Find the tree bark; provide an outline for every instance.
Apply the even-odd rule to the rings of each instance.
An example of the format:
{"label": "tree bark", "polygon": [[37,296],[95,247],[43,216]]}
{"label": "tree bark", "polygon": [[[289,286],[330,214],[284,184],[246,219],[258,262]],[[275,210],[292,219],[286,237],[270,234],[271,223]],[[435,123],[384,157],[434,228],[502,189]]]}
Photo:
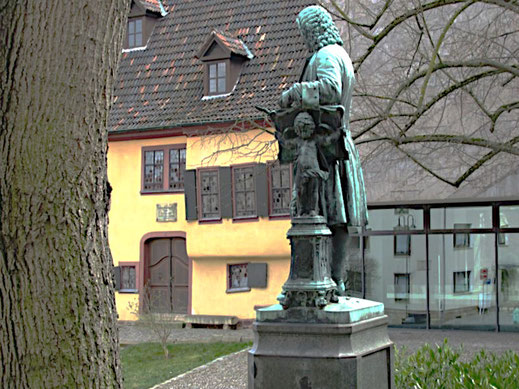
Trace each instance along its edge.
{"label": "tree bark", "polygon": [[106,124],[130,0],[45,0],[0,0],[0,158],[0,366],[0,388],[122,387],[122,381],[118,350],[117,319],[112,276],[112,261],[107,238],[107,218],[110,190],[106,170],[107,135]]}

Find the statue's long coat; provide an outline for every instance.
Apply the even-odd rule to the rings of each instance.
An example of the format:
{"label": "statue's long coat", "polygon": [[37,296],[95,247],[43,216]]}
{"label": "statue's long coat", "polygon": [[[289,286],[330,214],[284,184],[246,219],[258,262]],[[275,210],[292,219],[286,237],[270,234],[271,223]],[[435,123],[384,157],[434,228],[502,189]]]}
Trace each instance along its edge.
{"label": "statue's long coat", "polygon": [[302,108],[319,109],[319,106],[328,105],[340,105],[345,108],[342,123],[342,128],[336,128],[343,133],[340,141],[344,142],[344,148],[348,154],[348,160],[337,160],[330,168],[330,175],[325,184],[325,197],[328,225],[346,224],[350,226],[362,226],[367,224],[367,203],[363,176],[358,153],[354,145],[349,128],[349,119],[354,83],[354,71],[350,58],[342,46],[334,44],[326,46],[315,52],[307,62],[300,80],[300,91],[302,98]]}

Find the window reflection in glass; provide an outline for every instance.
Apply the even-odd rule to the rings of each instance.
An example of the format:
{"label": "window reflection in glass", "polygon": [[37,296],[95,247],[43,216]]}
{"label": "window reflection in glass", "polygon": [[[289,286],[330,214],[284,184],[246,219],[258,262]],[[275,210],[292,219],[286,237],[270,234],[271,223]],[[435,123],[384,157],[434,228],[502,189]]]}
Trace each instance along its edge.
{"label": "window reflection in glass", "polygon": [[467,244],[465,235],[453,234],[429,235],[429,259],[430,307],[431,327],[438,328],[495,329],[496,323],[496,313],[495,280],[496,276],[495,261],[495,234],[471,234],[470,238],[471,250],[461,249],[455,246],[455,239],[460,239],[458,243]]}
{"label": "window reflection in glass", "polygon": [[365,255],[364,262],[366,285],[365,283],[366,299],[384,303],[385,311],[389,318],[389,325],[406,326],[416,328],[426,328],[426,266],[425,235],[409,235],[413,249],[409,255],[395,255],[391,247],[394,243],[394,236],[388,235],[386,236],[369,236],[369,244],[365,244]]}
{"label": "window reflection in glass", "polygon": [[500,306],[499,313],[500,329],[503,331],[519,331],[519,233],[511,233],[506,235],[508,236],[508,244],[498,246],[499,262],[499,269],[498,273],[499,281],[499,300]]}
{"label": "window reflection in glass", "polygon": [[403,220],[407,221],[409,219],[411,229],[420,230],[424,229],[423,218],[423,210],[419,209],[399,208],[393,208],[389,209],[379,209],[369,210],[369,227],[373,230],[393,230],[399,223],[403,226]]}
{"label": "window reflection in glass", "polygon": [[460,207],[438,208],[432,208],[430,212],[431,216],[431,229],[449,229],[456,228],[454,225],[462,223],[471,225],[471,228],[492,228],[492,210],[491,206],[486,206],[482,207]]}
{"label": "window reflection in glass", "polygon": [[501,228],[514,228],[519,227],[519,205],[513,205],[511,206],[500,206],[499,208],[500,220],[500,224]]}

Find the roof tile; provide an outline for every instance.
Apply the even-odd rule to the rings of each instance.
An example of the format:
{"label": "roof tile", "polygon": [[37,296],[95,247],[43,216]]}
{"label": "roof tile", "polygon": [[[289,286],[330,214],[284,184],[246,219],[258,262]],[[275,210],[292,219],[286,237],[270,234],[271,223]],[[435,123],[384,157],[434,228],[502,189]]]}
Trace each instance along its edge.
{"label": "roof tile", "polygon": [[[108,125],[111,131],[181,126],[203,123],[253,119],[263,116],[255,107],[259,105],[272,109],[276,106],[282,87],[286,87],[297,81],[305,59],[308,53],[299,34],[295,20],[301,9],[316,2],[311,0],[285,0],[281,1],[259,0],[164,0],[162,5],[170,12],[164,17],[158,19],[153,33],[145,50],[124,53],[121,59],[112,110]],[[194,56],[213,31],[220,33],[224,41],[235,50],[243,50],[243,45],[253,50],[254,57],[245,62],[236,89],[228,96],[203,100],[203,63]],[[160,0],[140,0],[153,3]]]}

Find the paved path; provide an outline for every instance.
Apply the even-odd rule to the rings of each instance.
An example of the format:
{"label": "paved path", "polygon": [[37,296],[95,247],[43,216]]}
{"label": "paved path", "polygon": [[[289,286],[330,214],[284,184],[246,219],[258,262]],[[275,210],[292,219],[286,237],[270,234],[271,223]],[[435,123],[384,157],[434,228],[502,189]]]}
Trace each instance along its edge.
{"label": "paved path", "polygon": [[[391,339],[399,349],[404,346],[412,353],[426,343],[433,344],[441,344],[446,337],[450,346],[455,348],[463,344],[463,357],[469,358],[482,349],[499,354],[507,350],[512,350],[519,353],[519,333],[501,333],[478,331],[428,330],[401,329],[391,328],[388,331]],[[202,366],[155,387],[157,389],[181,389],[185,388],[196,389],[247,389],[247,349],[221,358],[206,365]],[[172,334],[171,342],[204,342],[227,341],[253,341],[252,329],[229,330],[207,329],[175,329]],[[154,340],[151,336],[135,326],[121,326],[120,331],[120,337],[121,343],[135,343]]]}

